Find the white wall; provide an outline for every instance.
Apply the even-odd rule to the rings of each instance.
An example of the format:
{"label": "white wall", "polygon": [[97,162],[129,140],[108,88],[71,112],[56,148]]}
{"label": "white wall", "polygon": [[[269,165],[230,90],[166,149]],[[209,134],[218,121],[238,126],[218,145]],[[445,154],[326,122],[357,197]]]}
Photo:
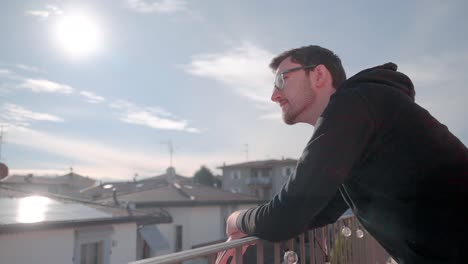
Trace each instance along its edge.
{"label": "white wall", "polygon": [[[63,229],[5,234],[0,234],[0,263],[11,264],[22,264],[43,263],[52,264],[73,263],[73,258],[75,242],[75,229],[70,228]],[[113,230],[111,237],[112,244],[111,248],[110,263],[115,264],[127,263],[136,260],[136,237],[137,227],[135,223],[127,223],[123,224],[117,224],[112,226]],[[98,226],[96,230],[100,230]]]}
{"label": "white wall", "polygon": [[126,263],[136,260],[136,251],[137,231],[137,227],[136,223],[125,223],[123,224],[119,224],[113,225],[114,231],[112,235],[112,242],[110,262],[112,264],[117,264]]}
{"label": "white wall", "polygon": [[20,233],[6,234],[0,235],[0,262],[7,264],[20,264],[43,263],[48,263],[52,264],[59,263],[72,263],[74,244],[74,233],[73,229],[62,229],[58,230],[38,231]]}
{"label": "white wall", "polygon": [[[171,215],[173,218],[173,223],[167,224],[159,224],[157,226],[169,243],[170,249],[153,253],[155,257],[158,256],[174,252],[175,248],[175,225],[183,225],[183,250],[191,249],[192,246],[220,240],[225,238],[225,231],[223,227],[225,222],[222,218],[221,205],[214,205],[212,206],[175,207],[165,208]],[[240,205],[236,207],[238,210],[250,208],[256,206],[254,203],[250,205]]]}

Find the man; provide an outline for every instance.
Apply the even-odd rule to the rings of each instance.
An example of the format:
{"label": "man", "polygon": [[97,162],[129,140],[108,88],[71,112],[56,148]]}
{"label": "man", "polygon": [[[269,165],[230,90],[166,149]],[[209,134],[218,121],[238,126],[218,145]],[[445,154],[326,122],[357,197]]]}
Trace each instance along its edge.
{"label": "man", "polygon": [[318,46],[309,46],[287,51],[272,60],[270,66],[276,73],[275,86],[271,99],[280,105],[284,122],[288,124],[307,123],[314,126],[315,130],[298,163],[295,172],[271,201],[255,208],[234,212],[227,220],[227,234],[232,240],[251,234],[270,241],[279,241],[293,238],[309,228],[315,228],[335,222],[347,208],[351,208],[360,222],[399,263],[462,263],[462,251],[466,246],[468,220],[466,216],[468,196],[468,152],[466,147],[445,127],[414,101],[415,92],[411,80],[405,75],[397,71],[397,65],[389,63],[362,71],[347,80],[340,59],[331,51]]}

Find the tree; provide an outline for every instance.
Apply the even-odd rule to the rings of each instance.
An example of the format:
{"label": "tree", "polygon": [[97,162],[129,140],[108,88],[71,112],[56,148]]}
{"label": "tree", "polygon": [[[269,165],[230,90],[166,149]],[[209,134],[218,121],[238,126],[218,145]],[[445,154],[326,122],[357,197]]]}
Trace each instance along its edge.
{"label": "tree", "polygon": [[206,167],[205,166],[201,166],[201,168],[197,171],[195,172],[194,177],[194,182],[199,184],[213,187],[215,182],[217,182],[214,176],[210,170]]}

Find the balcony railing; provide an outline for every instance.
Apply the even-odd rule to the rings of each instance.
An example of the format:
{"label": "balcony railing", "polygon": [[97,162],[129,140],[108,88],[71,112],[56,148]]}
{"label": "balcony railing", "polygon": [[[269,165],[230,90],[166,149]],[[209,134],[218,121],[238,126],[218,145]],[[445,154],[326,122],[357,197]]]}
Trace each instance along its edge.
{"label": "balcony railing", "polygon": [[[262,240],[256,237],[249,237],[227,242],[212,245],[142,260],[129,263],[130,264],[159,264],[182,263],[189,261],[195,261],[189,263],[207,263],[211,264],[215,263],[217,253],[230,249],[234,249],[237,251],[231,264],[255,263],[259,264],[268,263],[278,264],[283,263],[283,254],[287,251],[294,251],[298,256],[300,264],[347,263],[358,263],[362,264],[373,263],[389,263],[390,259],[388,254],[359,224],[357,220],[354,216],[341,217],[336,223],[320,228],[314,230],[310,230],[298,236],[297,238],[282,242],[274,243]],[[242,247],[246,245],[251,245],[252,249],[249,249],[243,257],[242,254]]]}
{"label": "balcony railing", "polygon": [[272,180],[271,177],[249,177],[251,178],[246,178],[245,181],[246,185],[270,185],[272,184]]}

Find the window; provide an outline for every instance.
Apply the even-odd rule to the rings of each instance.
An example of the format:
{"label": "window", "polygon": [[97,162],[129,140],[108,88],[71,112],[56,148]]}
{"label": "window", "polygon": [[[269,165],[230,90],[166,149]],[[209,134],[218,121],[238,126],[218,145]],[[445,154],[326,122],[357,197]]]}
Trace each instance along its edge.
{"label": "window", "polygon": [[255,189],[254,192],[254,196],[259,197],[260,195],[260,191],[257,189]]}
{"label": "window", "polygon": [[57,194],[58,192],[58,188],[59,187],[55,186],[51,185],[53,186],[48,186],[48,191],[49,193],[53,193]]}
{"label": "window", "polygon": [[168,249],[170,249],[169,243],[156,225],[144,225],[138,227],[137,244],[137,258],[140,259],[144,258],[148,258],[154,255],[156,255],[161,251]]}
{"label": "window", "polygon": [[81,244],[81,249],[80,264],[102,264],[103,262],[103,247],[104,241],[100,241],[98,242],[85,243]]}
{"label": "window", "polygon": [[231,188],[231,192],[234,193],[241,193],[241,189],[239,188]]}
{"label": "window", "polygon": [[151,258],[149,257],[153,256],[151,254],[151,249],[148,244],[144,239],[142,243],[143,243],[142,255],[141,259]]}
{"label": "window", "polygon": [[82,228],[75,230],[75,241],[73,263],[76,264],[110,264],[111,237],[113,231],[112,227],[93,227],[91,228]]}
{"label": "window", "polygon": [[290,167],[285,167],[284,170],[284,175],[285,177],[289,177],[292,173],[292,168]]}
{"label": "window", "polygon": [[175,252],[178,252],[183,250],[183,226],[181,225],[176,225],[175,228]]}
{"label": "window", "polygon": [[231,171],[231,179],[234,180],[239,180],[240,178],[240,171]]}

